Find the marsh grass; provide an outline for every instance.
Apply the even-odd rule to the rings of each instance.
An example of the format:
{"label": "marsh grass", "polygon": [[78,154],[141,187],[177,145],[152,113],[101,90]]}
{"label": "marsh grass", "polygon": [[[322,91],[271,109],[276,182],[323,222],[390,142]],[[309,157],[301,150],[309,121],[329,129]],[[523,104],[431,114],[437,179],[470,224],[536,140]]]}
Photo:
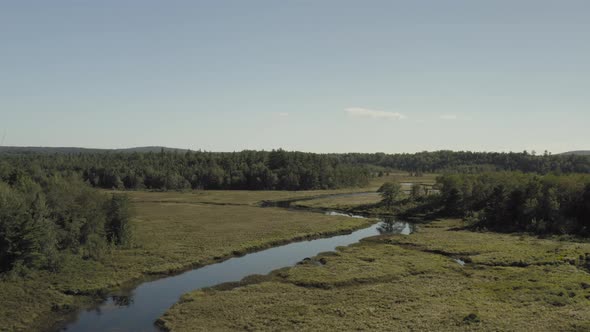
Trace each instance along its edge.
{"label": "marsh grass", "polygon": [[368,193],[356,196],[343,196],[337,197],[321,198],[310,200],[300,201],[295,204],[295,206],[300,207],[324,209],[331,209],[347,211],[355,210],[359,208],[359,205],[364,205],[371,206],[381,202],[381,197],[376,193]]}
{"label": "marsh grass", "polygon": [[284,209],[258,207],[258,202],[265,199],[276,200],[318,194],[314,192],[261,192],[216,191],[212,192],[128,192],[137,213],[134,223],[136,228],[134,246],[124,249],[110,249],[100,261],[85,260],[75,255],[66,256],[63,267],[57,274],[44,271],[30,272],[24,277],[12,277],[5,275],[0,280],[0,331],[27,331],[44,328],[63,318],[65,314],[100,298],[111,289],[124,285],[130,285],[149,276],[171,274],[249,252],[300,239],[318,237],[357,229],[369,224],[367,220],[328,216],[312,213],[288,211]]}
{"label": "marsh grass", "polygon": [[[188,294],[161,318],[162,325],[175,331],[236,330],[368,330],[493,331],[504,330],[527,331],[543,331],[588,330],[590,326],[590,276],[570,261],[571,257],[583,255],[588,248],[586,244],[565,241],[545,240],[530,236],[472,232],[460,229],[462,222],[455,219],[419,226],[419,231],[409,236],[392,235],[373,237],[352,246],[340,248],[336,253],[321,254],[294,267],[279,270],[266,277],[259,277],[236,287],[202,290]],[[462,267],[454,261],[453,257],[461,257],[469,263]]]}

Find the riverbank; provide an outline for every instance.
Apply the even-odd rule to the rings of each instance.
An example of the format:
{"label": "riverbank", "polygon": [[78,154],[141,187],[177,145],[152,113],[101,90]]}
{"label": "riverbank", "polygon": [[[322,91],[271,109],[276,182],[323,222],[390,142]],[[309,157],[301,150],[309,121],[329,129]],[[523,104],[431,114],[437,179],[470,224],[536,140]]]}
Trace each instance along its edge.
{"label": "riverbank", "polygon": [[581,331],[590,329],[590,276],[586,270],[590,253],[590,244],[554,239],[543,239],[523,234],[478,233],[461,229],[463,222],[456,220],[446,220],[420,226],[417,232],[409,236],[388,235],[370,238],[359,244],[341,248],[335,253],[323,254],[295,267],[278,270],[268,276],[249,279],[245,286],[208,289],[189,293],[160,319],[160,323],[167,329],[175,331],[215,330],[415,330],[464,331],[481,330],[554,331],[558,330]]}
{"label": "riverbank", "polygon": [[[213,263],[238,255],[294,241],[349,232],[367,226],[370,222],[366,220],[327,216],[303,212],[292,212],[277,208],[261,208],[256,205],[261,199],[277,200],[316,195],[321,192],[263,192],[216,191],[212,192],[168,193],[129,192],[137,213],[135,246],[129,249],[113,249],[100,262],[83,260],[73,255],[67,258],[62,270],[57,273],[32,272],[23,277],[4,276],[0,283],[0,331],[19,331],[44,330],[68,318],[68,314],[89,305],[102,298],[113,288],[136,283],[148,277],[174,274],[188,269]],[[334,193],[347,192],[341,190]],[[330,193],[322,190],[322,194]]]}

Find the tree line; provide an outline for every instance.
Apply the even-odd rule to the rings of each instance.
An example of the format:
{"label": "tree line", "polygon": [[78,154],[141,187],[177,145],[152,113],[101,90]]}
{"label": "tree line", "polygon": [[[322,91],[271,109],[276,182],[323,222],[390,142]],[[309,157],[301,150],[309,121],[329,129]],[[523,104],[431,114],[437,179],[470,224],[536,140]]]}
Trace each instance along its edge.
{"label": "tree line", "polygon": [[353,153],[341,155],[341,161],[348,163],[373,165],[393,169],[402,170],[414,173],[476,173],[494,171],[518,171],[543,174],[552,173],[558,174],[577,173],[590,173],[590,157],[581,155],[553,155],[546,152],[542,154],[527,151],[503,153],[494,152],[444,151],[395,154],[373,153],[375,154]]}
{"label": "tree line", "polygon": [[78,174],[91,185],[98,188],[169,190],[198,189],[283,190],[331,189],[366,185],[372,176],[385,174],[393,170],[401,170],[416,174],[428,172],[453,173],[478,173],[490,171],[521,171],[526,173],[553,174],[590,173],[590,156],[558,155],[529,153],[457,152],[447,151],[423,152],[412,154],[357,153],[339,154],[321,154],[279,151],[247,151],[228,153],[193,151],[180,152],[174,151],[122,153],[110,152],[60,153],[19,153],[15,152],[0,154],[0,177],[5,177],[16,171],[24,172],[33,177],[55,174]]}
{"label": "tree line", "polygon": [[298,190],[327,189],[362,186],[366,185],[374,172],[370,166],[346,163],[337,155],[315,154],[278,150],[269,152],[261,151],[245,151],[233,153],[189,152],[183,153],[163,151],[159,153],[91,153],[69,154],[15,154],[5,155],[0,161],[0,177],[6,177],[15,172],[24,172],[33,177],[55,174],[78,174],[91,185],[98,188],[169,190],[196,189],[284,190]]}
{"label": "tree line", "polygon": [[67,255],[79,255],[86,259],[99,260],[109,246],[128,246],[132,240],[131,211],[126,195],[114,195],[108,196],[93,189],[77,175],[59,175],[32,177],[22,172],[14,172],[7,176],[0,177],[0,272],[13,271],[21,272],[32,269],[58,270]]}
{"label": "tree line", "polygon": [[590,176],[583,174],[557,175],[547,175],[525,174],[521,172],[494,172],[477,174],[448,174],[437,178],[437,185],[440,190],[440,205],[444,214],[448,216],[461,217],[473,220],[477,227],[503,231],[524,231],[538,233],[550,233],[590,235]]}

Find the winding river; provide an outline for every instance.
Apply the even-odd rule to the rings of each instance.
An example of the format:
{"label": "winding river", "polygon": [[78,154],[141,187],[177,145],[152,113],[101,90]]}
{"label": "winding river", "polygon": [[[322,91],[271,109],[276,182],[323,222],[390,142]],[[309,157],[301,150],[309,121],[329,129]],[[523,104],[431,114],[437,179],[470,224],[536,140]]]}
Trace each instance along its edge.
{"label": "winding river", "polygon": [[[173,276],[164,277],[157,280],[144,282],[132,290],[121,290],[111,294],[105,302],[93,308],[78,313],[76,318],[58,331],[161,331],[154,323],[169,308],[178,301],[182,295],[194,290],[209,287],[228,282],[236,282],[248,276],[256,274],[267,274],[277,269],[294,265],[308,257],[312,257],[322,252],[333,251],[340,246],[347,246],[358,242],[363,238],[386,233],[409,234],[413,232],[414,226],[409,223],[390,220],[382,220],[366,228],[358,230],[346,235],[341,235],[313,240],[292,243],[229,259],[222,262],[202,267]],[[325,214],[361,218],[361,216],[351,215],[334,211],[330,211]]]}

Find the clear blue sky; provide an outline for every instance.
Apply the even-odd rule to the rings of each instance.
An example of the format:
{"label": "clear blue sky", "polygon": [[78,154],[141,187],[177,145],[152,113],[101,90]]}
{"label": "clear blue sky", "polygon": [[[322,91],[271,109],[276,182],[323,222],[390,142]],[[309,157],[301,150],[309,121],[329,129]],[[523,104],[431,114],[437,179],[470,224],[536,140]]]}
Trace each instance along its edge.
{"label": "clear blue sky", "polygon": [[318,152],[409,152],[439,149],[513,151],[531,150],[559,152],[590,147],[590,1],[497,0],[491,1],[396,1],[296,0],[275,1],[162,1],[140,0],[46,1],[9,0],[0,2],[0,137],[6,131],[5,145],[32,146],[72,146],[114,148],[153,145],[221,151],[279,148]]}

